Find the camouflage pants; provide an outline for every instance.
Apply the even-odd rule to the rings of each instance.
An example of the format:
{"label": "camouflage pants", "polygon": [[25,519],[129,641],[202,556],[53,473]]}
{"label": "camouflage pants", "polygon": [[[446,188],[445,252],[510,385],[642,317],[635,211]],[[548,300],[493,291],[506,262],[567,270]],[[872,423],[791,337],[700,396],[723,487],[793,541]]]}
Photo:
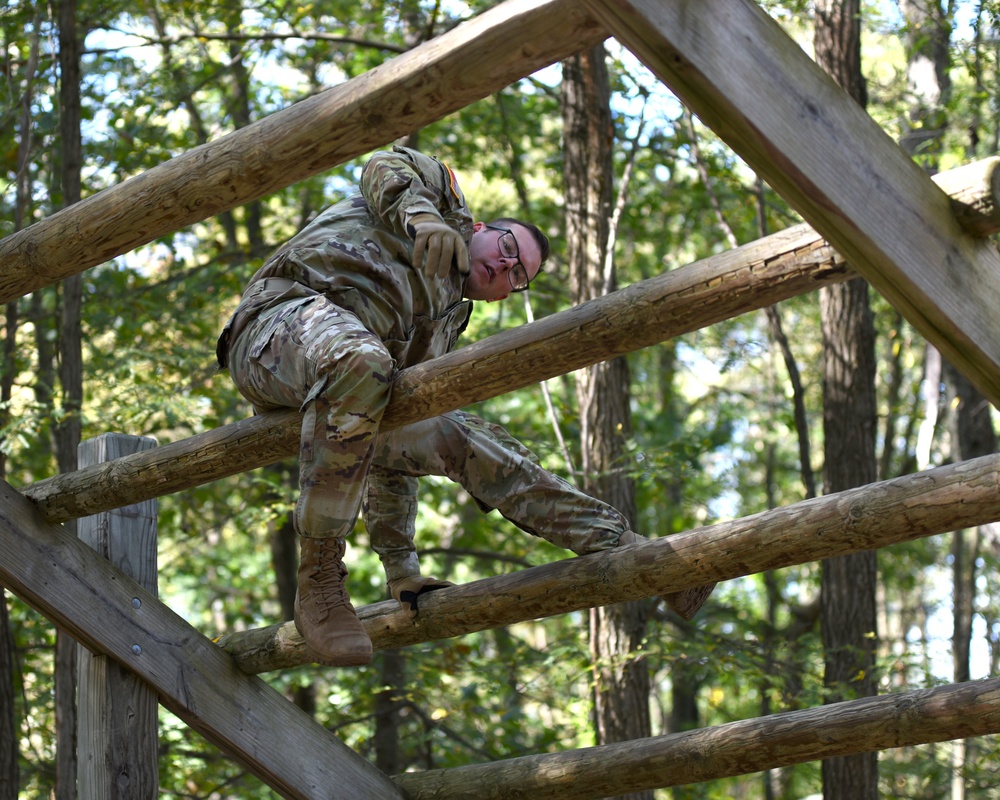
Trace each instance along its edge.
{"label": "camouflage pants", "polygon": [[364,517],[373,547],[380,556],[390,579],[419,572],[413,538],[418,477],[426,475],[444,476],[460,484],[486,512],[494,509],[523,530],[579,554],[614,548],[621,533],[630,526],[616,509],[579,491],[568,482],[539,466],[532,453],[500,426],[459,410],[425,420],[379,436],[365,494]]}
{"label": "camouflage pants", "polygon": [[428,475],[445,476],[462,485],[485,510],[496,509],[520,528],[579,554],[612,548],[629,524],[620,513],[539,466],[531,453],[499,426],[462,412],[453,412],[379,435],[378,426],[389,398],[394,363],[381,341],[352,314],[320,297],[290,299],[260,313],[232,343],[229,366],[238,388],[259,412],[290,406],[303,411],[299,460],[300,492],[293,518],[298,534],[310,536],[348,537],[364,502],[364,517],[373,548],[380,555],[389,579],[420,572],[413,542],[418,477]]}

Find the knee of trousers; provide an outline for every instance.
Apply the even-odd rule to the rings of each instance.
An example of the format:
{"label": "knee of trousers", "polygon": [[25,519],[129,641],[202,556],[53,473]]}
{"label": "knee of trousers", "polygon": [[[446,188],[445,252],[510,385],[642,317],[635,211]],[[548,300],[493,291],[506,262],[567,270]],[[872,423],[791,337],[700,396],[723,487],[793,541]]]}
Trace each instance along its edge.
{"label": "knee of trousers", "polygon": [[455,479],[456,474],[471,466],[468,462],[471,458],[484,468],[488,465],[505,464],[523,461],[533,462],[529,452],[502,429],[477,417],[458,411],[440,415],[413,424],[391,434],[386,452],[390,457],[404,453],[421,461],[431,474],[441,474]]}
{"label": "knee of trousers", "polygon": [[369,412],[380,410],[387,404],[395,367],[393,359],[382,343],[373,336],[369,339],[356,341],[353,347],[339,347],[326,351],[316,362],[317,381],[307,398],[307,402],[321,397],[332,405],[362,408]]}

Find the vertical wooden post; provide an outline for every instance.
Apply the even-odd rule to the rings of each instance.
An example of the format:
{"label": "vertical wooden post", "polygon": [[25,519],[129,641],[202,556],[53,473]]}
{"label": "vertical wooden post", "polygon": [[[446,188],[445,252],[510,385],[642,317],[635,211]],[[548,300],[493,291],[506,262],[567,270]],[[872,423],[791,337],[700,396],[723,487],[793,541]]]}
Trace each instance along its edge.
{"label": "vertical wooden post", "polygon": [[[158,794],[157,746],[158,742],[158,700],[154,691],[142,680],[105,655],[92,653],[81,646],[78,661],[78,795],[83,800],[109,800],[113,798],[131,798],[135,800],[155,800]],[[157,500],[148,500],[127,507],[102,513],[78,520],[78,536],[117,567],[154,594],[157,590]],[[155,439],[119,434],[105,434],[81,443],[78,451],[81,468],[156,447]]]}

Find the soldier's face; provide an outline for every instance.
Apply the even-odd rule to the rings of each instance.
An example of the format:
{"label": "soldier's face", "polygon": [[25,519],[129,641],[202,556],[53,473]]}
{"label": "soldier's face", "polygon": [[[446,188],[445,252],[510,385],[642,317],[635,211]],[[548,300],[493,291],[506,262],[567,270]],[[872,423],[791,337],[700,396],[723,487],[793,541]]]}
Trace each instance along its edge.
{"label": "soldier's face", "polygon": [[[470,264],[470,273],[466,281],[464,295],[467,299],[491,301],[505,299],[511,292],[512,288],[508,274],[515,266],[517,259],[505,257],[498,242],[504,232],[489,228],[483,222],[476,222],[469,250]],[[520,225],[514,224],[510,229],[516,240],[520,262],[528,274],[529,279],[533,279],[540,269],[541,252],[537,243],[529,231]]]}

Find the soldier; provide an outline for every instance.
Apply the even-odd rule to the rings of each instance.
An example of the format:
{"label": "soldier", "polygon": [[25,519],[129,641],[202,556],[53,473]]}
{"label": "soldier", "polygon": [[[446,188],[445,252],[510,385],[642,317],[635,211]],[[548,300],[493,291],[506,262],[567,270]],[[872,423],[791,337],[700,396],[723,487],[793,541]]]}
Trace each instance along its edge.
{"label": "soldier", "polygon": [[540,467],[530,452],[502,429],[468,413],[454,412],[386,433],[378,432],[395,371],[448,352],[468,322],[473,300],[494,301],[527,289],[549,254],[548,240],[536,226],[514,219],[474,222],[453,172],[441,161],[402,146],[373,155],[363,168],[359,192],[328,208],[273,255],[250,280],[238,308],[219,337],[219,365],[229,368],[237,387],[258,412],[293,406],[303,412],[299,458],[299,495],[292,519],[301,542],[294,624],[321,663],[343,666],[368,664],[372,658],[372,644],[348,597],[344,560],[346,541],[360,512],[385,569],[390,595],[415,613],[419,594],[452,584],[421,574],[413,539],[418,477],[441,474],[461,484],[485,511],[496,509],[520,528],[581,555],[640,540],[619,512]]}

